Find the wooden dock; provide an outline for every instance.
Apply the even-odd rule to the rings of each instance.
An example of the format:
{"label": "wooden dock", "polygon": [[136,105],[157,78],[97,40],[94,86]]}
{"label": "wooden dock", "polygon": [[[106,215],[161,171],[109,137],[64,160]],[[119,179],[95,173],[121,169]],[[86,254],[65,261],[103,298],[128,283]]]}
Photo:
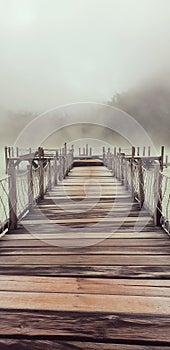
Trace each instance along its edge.
{"label": "wooden dock", "polygon": [[[6,234],[0,242],[1,249],[0,260],[0,349],[4,350],[43,349],[50,350],[54,349],[65,350],[75,349],[132,350],[170,349],[170,239],[164,231],[155,227],[154,223],[145,210],[140,210],[139,203],[133,201],[129,193],[105,166],[86,165],[85,160],[81,167],[73,167],[70,173],[63,181],[65,193],[63,190],[63,184],[59,184],[46,194],[44,198],[20,223],[17,229]],[[88,191],[85,192],[84,184],[88,178],[89,184]]]}

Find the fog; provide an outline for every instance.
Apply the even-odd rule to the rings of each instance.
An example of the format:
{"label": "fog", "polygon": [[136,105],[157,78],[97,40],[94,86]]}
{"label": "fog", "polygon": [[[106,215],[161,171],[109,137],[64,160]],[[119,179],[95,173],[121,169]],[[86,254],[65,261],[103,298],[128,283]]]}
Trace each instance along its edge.
{"label": "fog", "polygon": [[61,104],[82,101],[107,101],[115,91],[123,91],[141,82],[147,77],[160,70],[168,67],[170,59],[169,40],[170,34],[170,0],[38,0],[0,0],[0,80],[1,98],[0,105],[15,110],[43,111]]}
{"label": "fog", "polygon": [[26,124],[38,114],[60,105],[84,101],[105,102],[109,101],[115,93],[122,93],[128,90],[146,86],[155,80],[159,82],[159,77],[166,77],[170,70],[170,51],[169,47],[170,31],[170,0],[31,0],[0,0],[0,119],[0,141],[1,145],[14,142],[17,135]]}

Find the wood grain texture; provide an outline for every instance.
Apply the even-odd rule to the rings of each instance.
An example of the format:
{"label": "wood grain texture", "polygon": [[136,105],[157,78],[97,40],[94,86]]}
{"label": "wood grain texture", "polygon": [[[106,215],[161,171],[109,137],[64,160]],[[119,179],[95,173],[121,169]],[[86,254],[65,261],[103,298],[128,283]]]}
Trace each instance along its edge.
{"label": "wood grain texture", "polygon": [[69,312],[44,312],[40,311],[2,310],[0,314],[0,319],[1,323],[0,332],[3,336],[7,336],[14,335],[18,336],[44,337],[48,338],[53,337],[59,337],[65,340],[69,337],[81,339],[85,341],[93,340],[98,342],[103,341],[115,342],[122,339],[124,343],[129,342],[136,342],[157,343],[157,345],[170,345],[170,335],[169,331],[170,325],[170,317],[164,316],[164,317],[148,315],[118,314],[110,312],[106,313],[95,312],[91,313]]}
{"label": "wood grain texture", "polygon": [[[105,167],[87,166],[73,169],[64,181],[64,186],[60,184],[45,196],[44,200],[39,203],[32,212],[27,215],[16,230],[9,232],[0,242],[0,350],[45,349],[49,350],[56,349],[62,350],[75,349],[141,350],[170,349],[170,343],[170,238],[159,228],[154,226],[153,220],[145,210],[140,211],[139,204],[132,201],[129,194]],[[101,191],[98,199],[95,182],[99,185]],[[82,232],[82,228],[88,228],[87,234]],[[95,223],[99,223],[100,229],[95,229]],[[74,249],[78,241],[81,247]],[[112,215],[108,215],[112,209]]]}
{"label": "wood grain texture", "polygon": [[80,341],[82,342],[68,341],[46,340],[26,340],[6,339],[0,339],[0,349],[3,350],[25,350],[29,349],[38,350],[46,349],[51,350],[87,350],[102,350],[100,349],[107,350],[151,350],[169,350],[169,347],[159,346],[146,346],[121,344],[109,343],[97,343],[92,342],[92,343],[88,342]]}

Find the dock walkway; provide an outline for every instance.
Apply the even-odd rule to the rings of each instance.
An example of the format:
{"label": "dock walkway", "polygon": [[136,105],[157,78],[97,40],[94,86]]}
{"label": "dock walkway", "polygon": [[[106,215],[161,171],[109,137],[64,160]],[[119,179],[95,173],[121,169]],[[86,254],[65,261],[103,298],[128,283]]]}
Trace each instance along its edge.
{"label": "dock walkway", "polygon": [[54,349],[65,350],[73,349],[132,350],[170,349],[170,238],[160,229],[155,227],[152,219],[148,215],[146,211],[140,211],[139,203],[133,202],[130,194],[126,191],[119,181],[112,177],[111,172],[104,166],[85,165],[80,167],[74,167],[64,181],[46,194],[44,199],[22,220],[18,228],[6,234],[0,242],[0,349],[4,350],[43,349],[50,350]]}

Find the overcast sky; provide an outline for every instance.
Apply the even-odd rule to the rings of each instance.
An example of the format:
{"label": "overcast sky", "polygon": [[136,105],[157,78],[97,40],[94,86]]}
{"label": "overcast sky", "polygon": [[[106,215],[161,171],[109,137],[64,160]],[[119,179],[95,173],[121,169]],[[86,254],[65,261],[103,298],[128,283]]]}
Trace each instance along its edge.
{"label": "overcast sky", "polygon": [[147,77],[154,75],[158,71],[166,69],[170,61],[170,0],[1,0],[0,2],[0,105],[15,110],[22,110],[43,111],[61,104],[80,101],[106,101],[110,99],[114,92],[120,92],[139,84]]}

